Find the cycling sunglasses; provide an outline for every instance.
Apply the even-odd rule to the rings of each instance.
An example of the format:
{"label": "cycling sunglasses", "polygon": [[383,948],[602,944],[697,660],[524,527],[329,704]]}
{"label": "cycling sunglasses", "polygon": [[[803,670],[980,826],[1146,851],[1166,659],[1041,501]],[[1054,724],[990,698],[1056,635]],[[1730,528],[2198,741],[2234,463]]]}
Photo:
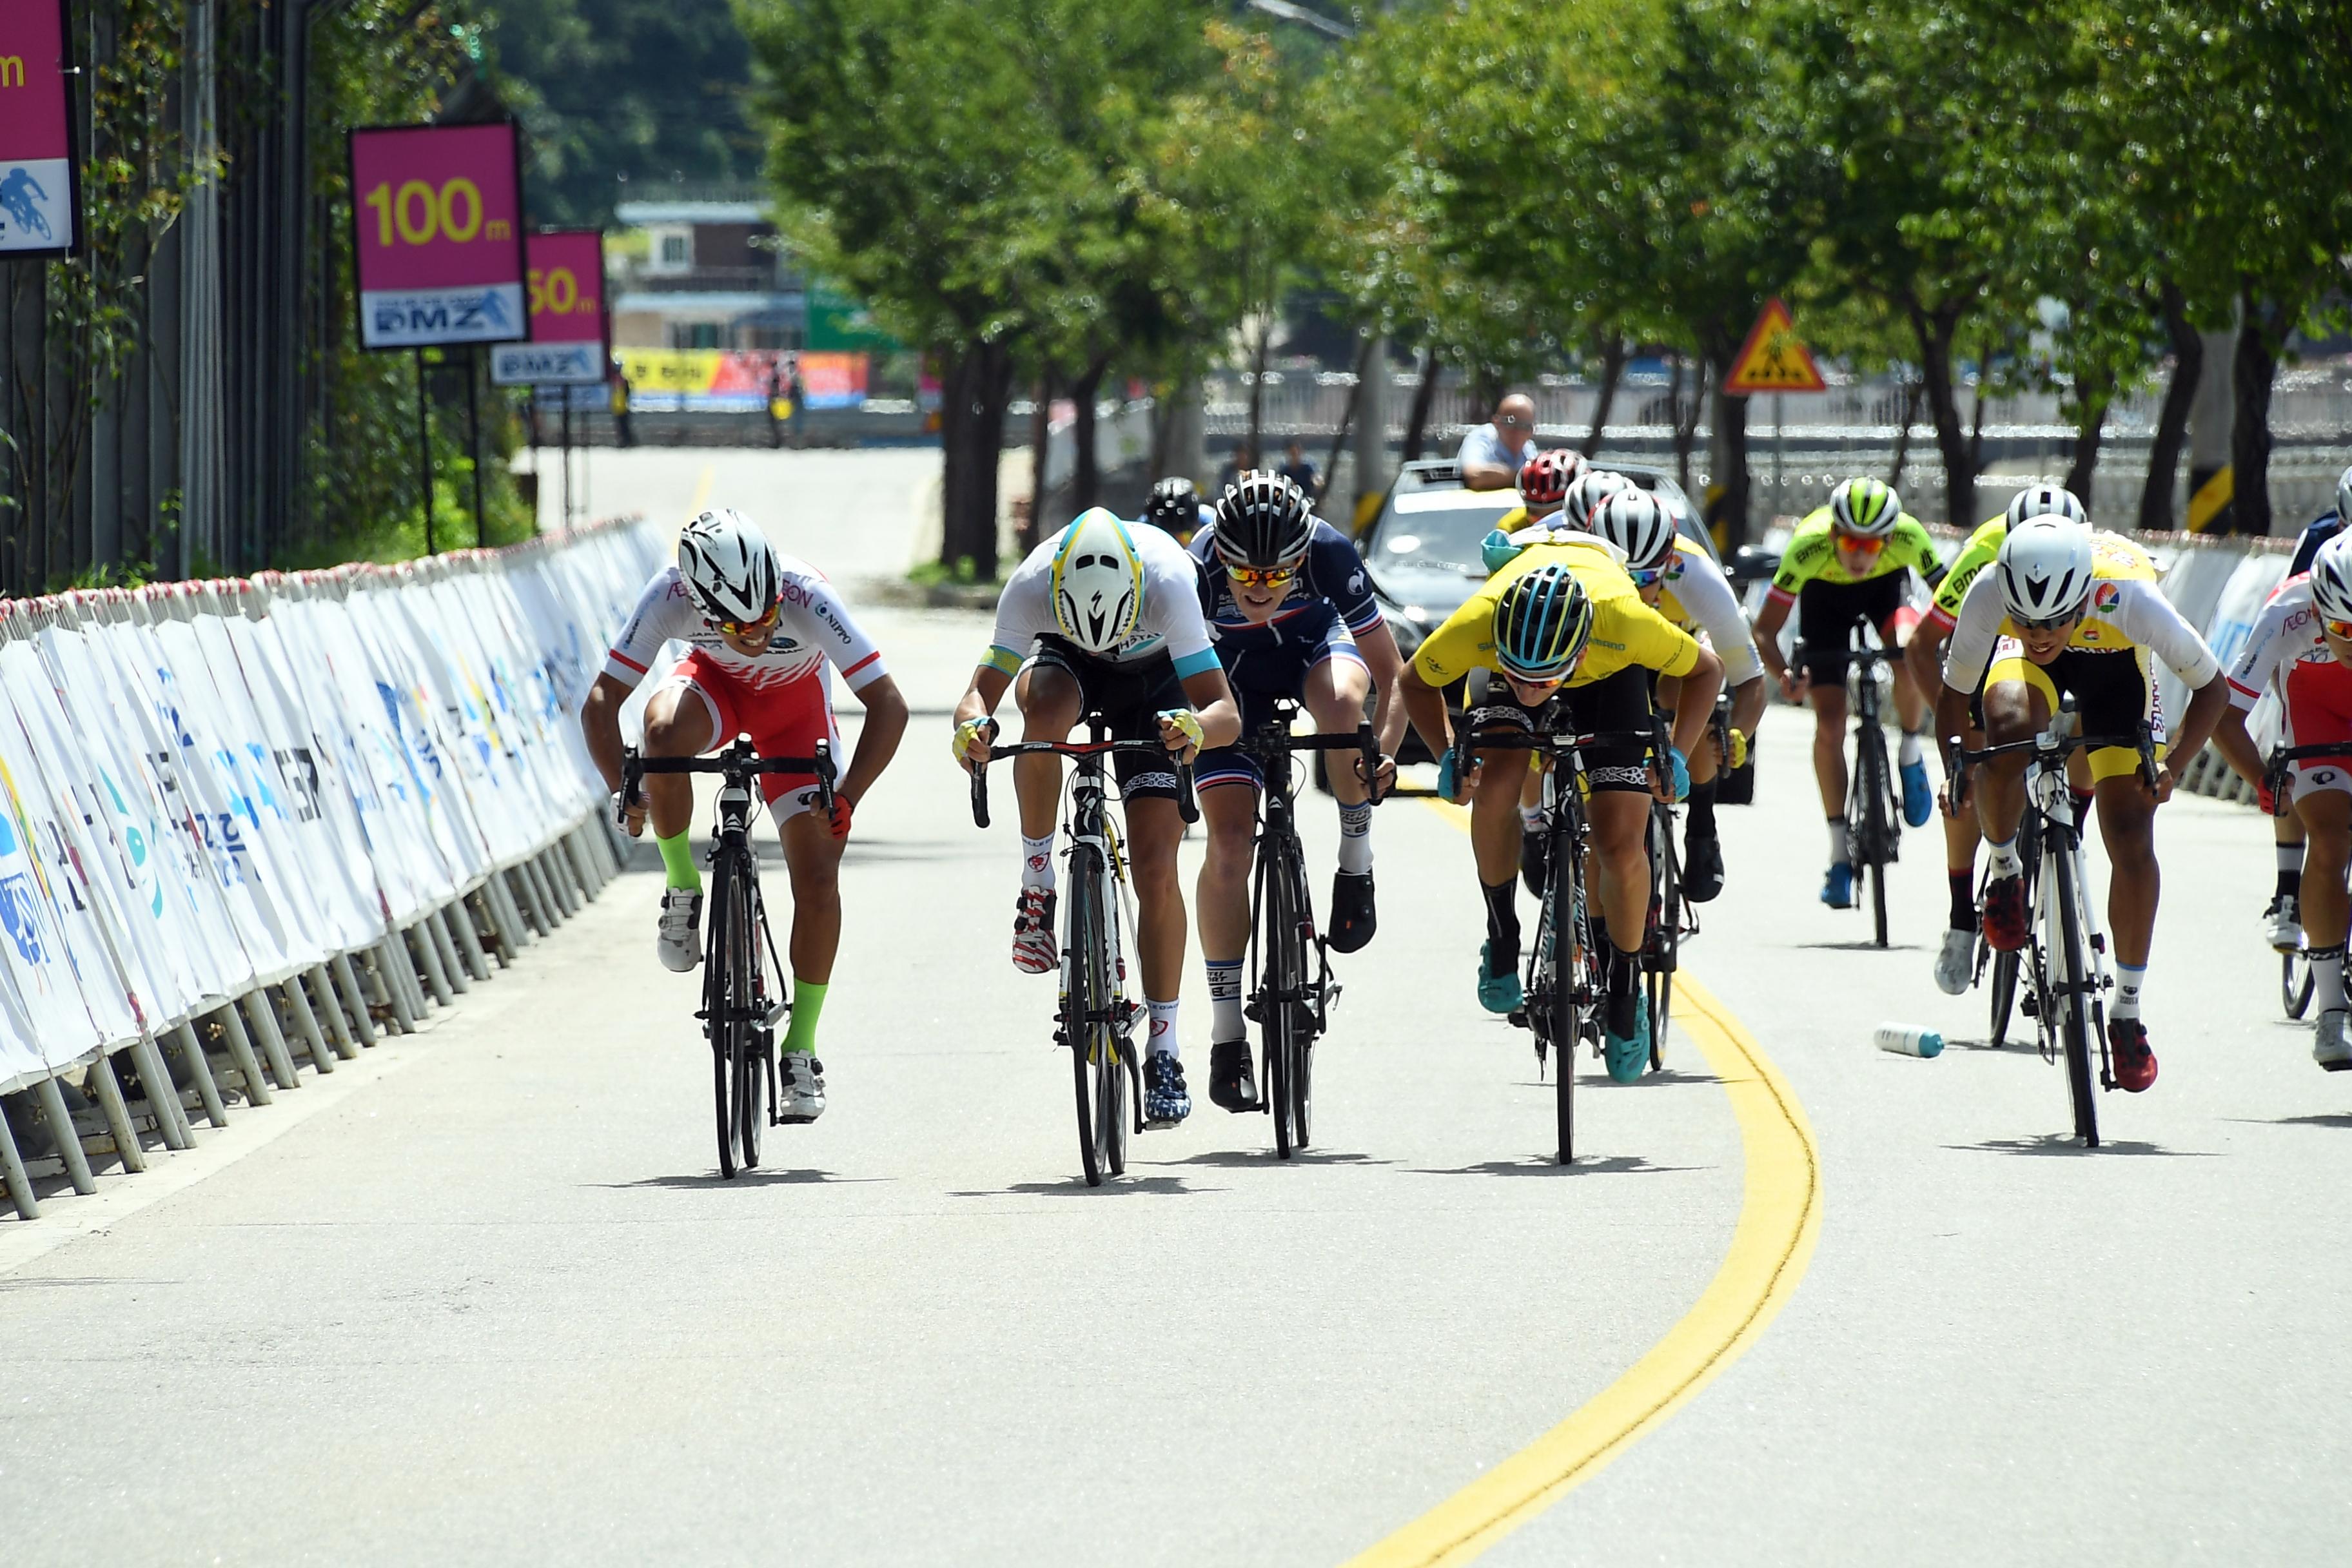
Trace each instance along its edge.
{"label": "cycling sunglasses", "polygon": [[1627,574],[1638,589],[1646,589],[1660,584],[1672,574],[1681,564],[1680,552],[1674,552],[1657,567],[1643,569],[1628,568]]}
{"label": "cycling sunglasses", "polygon": [[1297,577],[1298,570],[1297,565],[1270,568],[1258,568],[1228,563],[1226,569],[1232,581],[1245,587],[1274,587],[1287,584]]}
{"label": "cycling sunglasses", "polygon": [[774,628],[780,617],[781,606],[780,603],[771,605],[764,615],[758,619],[748,623],[724,619],[713,621],[712,625],[721,631],[738,637],[745,637]]}
{"label": "cycling sunglasses", "polygon": [[2012,614],[2010,617],[2011,624],[2021,631],[2055,631],[2073,625],[2083,618],[2085,610],[2080,607],[2054,616],[2033,618],[2020,617]]}
{"label": "cycling sunglasses", "polygon": [[2326,634],[2343,640],[2352,641],[2352,620],[2347,620],[2324,617],[2321,624]]}
{"label": "cycling sunglasses", "polygon": [[1874,555],[1885,547],[1887,541],[1882,537],[1866,537],[1838,533],[1835,538],[1839,549],[1857,553]]}

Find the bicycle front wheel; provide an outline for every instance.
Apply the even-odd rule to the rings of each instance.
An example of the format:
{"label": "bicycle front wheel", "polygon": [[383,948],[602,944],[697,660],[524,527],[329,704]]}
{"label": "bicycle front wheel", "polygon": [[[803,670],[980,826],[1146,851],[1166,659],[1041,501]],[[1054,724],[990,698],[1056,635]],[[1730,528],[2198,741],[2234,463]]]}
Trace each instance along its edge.
{"label": "bicycle front wheel", "polygon": [[1101,1185],[1108,1166],[1095,1089],[1097,1065],[1107,1055],[1096,1023],[1108,1015],[1104,912],[1099,904],[1100,855],[1091,845],[1075,846],[1070,856],[1063,969],[1062,1041],[1071,1051],[1077,1128],[1084,1175],[1089,1186]]}
{"label": "bicycle front wheel", "polygon": [[1286,1159],[1307,1142],[1308,1090],[1305,1079],[1308,1029],[1299,1000],[1307,984],[1308,927],[1303,871],[1294,844],[1276,846],[1265,882],[1266,953],[1265,985],[1260,1000],[1268,1081],[1268,1105],[1274,1119],[1277,1157]]}
{"label": "bicycle front wheel", "polygon": [[1581,857],[1576,854],[1570,835],[1555,834],[1553,873],[1547,884],[1545,905],[1549,949],[1541,956],[1546,973],[1542,1005],[1555,1056],[1557,1162],[1565,1166],[1574,1158],[1574,1086],[1579,1046],[1582,1037],[1584,1005],[1580,992],[1588,963]]}
{"label": "bicycle front wheel", "polygon": [[1883,949],[1889,945],[1885,868],[1892,857],[1893,819],[1888,809],[1890,780],[1883,730],[1874,716],[1865,720],[1857,742],[1857,763],[1855,787],[1864,811],[1857,836],[1864,869],[1871,881],[1875,945]]}
{"label": "bicycle front wheel", "polygon": [[745,868],[730,880],[729,926],[729,1031],[740,1163],[746,1170],[759,1166],[761,1131],[766,1121],[772,1067],[763,1045],[767,1036],[761,1023],[759,928],[756,894],[750,886],[751,872]]}
{"label": "bicycle front wheel", "polygon": [[2017,952],[1995,951],[1992,955],[1990,992],[1990,1044],[1996,1048],[2003,1047],[2011,1017],[2020,969],[2020,956]]}
{"label": "bicycle front wheel", "polygon": [[710,900],[705,963],[704,1016],[706,1033],[712,1052],[715,1123],[720,1173],[730,1180],[737,1174],[742,1118],[737,1103],[737,1060],[731,1009],[733,995],[731,967],[736,924],[731,870],[722,870],[718,895]]}
{"label": "bicycle front wheel", "polygon": [[1662,1070],[1664,1045],[1666,1038],[1682,926],[1682,896],[1679,881],[1679,862],[1673,837],[1674,819],[1670,809],[1661,805],[1653,809],[1653,925],[1644,945],[1644,981],[1649,1006],[1650,1037],[1649,1065],[1652,1071]]}
{"label": "bicycle front wheel", "polygon": [[2090,978],[2085,970],[2074,855],[2063,850],[2051,856],[2056,926],[2054,949],[2059,966],[2050,1000],[2058,1007],[2067,1076],[2074,1113],[2074,1130],[2088,1149],[2098,1147],[2097,1113],[2090,1067],[2091,1039],[2089,997]]}

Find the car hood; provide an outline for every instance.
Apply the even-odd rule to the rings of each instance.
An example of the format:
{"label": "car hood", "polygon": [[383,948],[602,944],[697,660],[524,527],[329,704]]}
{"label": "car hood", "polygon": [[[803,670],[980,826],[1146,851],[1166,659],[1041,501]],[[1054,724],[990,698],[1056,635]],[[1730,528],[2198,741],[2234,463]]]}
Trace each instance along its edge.
{"label": "car hood", "polygon": [[1408,606],[1419,608],[1427,616],[1424,626],[1433,627],[1470,597],[1486,581],[1483,575],[1474,577],[1454,567],[1424,567],[1390,563],[1374,572],[1374,584],[1379,596],[1387,607],[1399,613]]}

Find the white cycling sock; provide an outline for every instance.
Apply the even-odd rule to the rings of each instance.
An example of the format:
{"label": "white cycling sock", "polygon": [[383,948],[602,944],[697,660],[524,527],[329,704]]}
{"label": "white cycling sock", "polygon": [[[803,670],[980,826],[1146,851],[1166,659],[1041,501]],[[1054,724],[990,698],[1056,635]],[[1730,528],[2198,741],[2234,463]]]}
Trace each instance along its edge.
{"label": "white cycling sock", "polygon": [[2284,873],[2301,873],[2305,857],[2305,846],[2299,843],[2294,844],[2274,844],[2276,869]]}
{"label": "white cycling sock", "polygon": [[1906,766],[1924,763],[1924,757],[1921,734],[1916,731],[1904,732],[1901,736],[1898,748],[1898,765]]}
{"label": "white cycling sock", "polygon": [[1161,1001],[1147,999],[1149,1027],[1148,1052],[1153,1055],[1164,1055],[1173,1060],[1179,1058],[1177,1029],[1179,1000]]}
{"label": "white cycling sock", "polygon": [[1831,849],[1831,866],[1851,864],[1851,850],[1847,826],[1844,816],[1828,817],[1827,823]]}
{"label": "white cycling sock", "polygon": [[1023,837],[1023,865],[1021,885],[1024,889],[1034,888],[1053,891],[1057,887],[1054,854],[1056,833],[1050,831],[1045,837],[1034,839]]}
{"label": "white cycling sock", "polygon": [[2116,973],[2116,999],[2109,1015],[2113,1020],[2134,1020],[2140,1016],[2141,998],[2147,969],[2145,965],[2136,968],[2117,963]]}
{"label": "white cycling sock", "polygon": [[1340,831],[1338,861],[1339,870],[1355,875],[1369,874],[1372,865],[1372,854],[1369,832],[1373,808],[1368,801],[1354,806],[1339,805],[1339,810]]}
{"label": "white cycling sock", "polygon": [[1543,806],[1539,805],[1522,805],[1519,808],[1523,825],[1523,832],[1531,833],[1541,831],[1545,825],[1545,815]]}
{"label": "white cycling sock", "polygon": [[2016,839],[2013,836],[2010,840],[1989,845],[1989,868],[1995,878],[2022,875],[2023,864],[2016,847]]}
{"label": "white cycling sock", "polygon": [[1214,1044],[1245,1040],[1247,1033],[1243,1006],[1243,961],[1237,958],[1229,962],[1205,961],[1213,1014],[1212,1037]]}
{"label": "white cycling sock", "polygon": [[2315,984],[2315,994],[2319,1012],[2346,1009],[2347,1005],[2345,985],[2346,949],[2340,944],[2332,948],[2310,950],[2308,957]]}

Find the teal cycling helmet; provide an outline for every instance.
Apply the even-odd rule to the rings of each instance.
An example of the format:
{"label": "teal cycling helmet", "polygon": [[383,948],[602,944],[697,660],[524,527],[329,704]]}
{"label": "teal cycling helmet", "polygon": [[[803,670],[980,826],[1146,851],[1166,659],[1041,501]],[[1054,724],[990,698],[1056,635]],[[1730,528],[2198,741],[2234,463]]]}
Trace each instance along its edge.
{"label": "teal cycling helmet", "polygon": [[1580,660],[1593,630],[1593,605],[1573,573],[1564,565],[1550,563],[1530,570],[1507,584],[1496,603],[1493,626],[1496,660],[1505,674],[1531,681],[1563,678]]}

